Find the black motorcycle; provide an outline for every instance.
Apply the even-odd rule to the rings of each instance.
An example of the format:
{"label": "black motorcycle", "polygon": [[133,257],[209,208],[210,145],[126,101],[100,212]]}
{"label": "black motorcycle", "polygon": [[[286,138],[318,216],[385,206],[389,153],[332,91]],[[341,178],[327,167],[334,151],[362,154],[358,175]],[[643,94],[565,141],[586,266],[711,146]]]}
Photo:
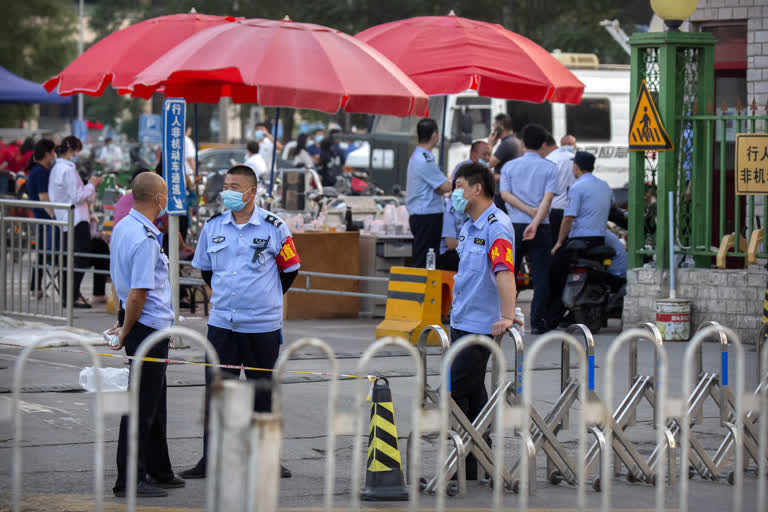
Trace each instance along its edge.
{"label": "black motorcycle", "polygon": [[602,327],[606,326],[608,318],[621,318],[623,309],[623,298],[626,294],[626,280],[609,273],[608,269],[615,252],[610,246],[602,245],[590,248],[581,240],[571,240],[566,249],[574,253],[575,261],[571,264],[562,297],[562,301],[570,317],[569,321],[586,325],[593,333],[597,333]]}

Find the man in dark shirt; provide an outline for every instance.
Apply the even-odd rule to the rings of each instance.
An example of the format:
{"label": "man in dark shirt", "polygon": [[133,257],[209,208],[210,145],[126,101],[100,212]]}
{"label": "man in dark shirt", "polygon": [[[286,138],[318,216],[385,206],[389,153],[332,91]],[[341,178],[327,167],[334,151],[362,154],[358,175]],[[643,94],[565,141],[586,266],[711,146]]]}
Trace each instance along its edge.
{"label": "man in dark shirt", "polygon": [[496,190],[494,198],[494,204],[503,211],[506,211],[506,205],[500,194],[499,182],[501,174],[501,168],[509,161],[523,155],[523,148],[521,142],[516,136],[514,131],[512,118],[507,114],[498,114],[494,121],[494,128],[488,139],[491,148],[495,147],[497,142],[499,143],[489,163],[489,167],[494,171],[494,175],[496,182]]}
{"label": "man in dark shirt", "polygon": [[[45,202],[49,201],[48,193],[49,175],[56,158],[55,143],[47,139],[42,139],[34,146],[34,163],[30,169],[28,179],[26,184],[29,200]],[[31,271],[30,288],[33,292],[37,290],[38,299],[44,293],[39,284],[42,279],[44,261],[45,255],[43,251],[44,246],[47,252],[55,252],[53,241],[52,230],[51,226],[38,225],[37,247],[38,251],[38,266]],[[33,208],[34,217],[40,219],[53,219],[53,211],[48,209],[40,208]]]}

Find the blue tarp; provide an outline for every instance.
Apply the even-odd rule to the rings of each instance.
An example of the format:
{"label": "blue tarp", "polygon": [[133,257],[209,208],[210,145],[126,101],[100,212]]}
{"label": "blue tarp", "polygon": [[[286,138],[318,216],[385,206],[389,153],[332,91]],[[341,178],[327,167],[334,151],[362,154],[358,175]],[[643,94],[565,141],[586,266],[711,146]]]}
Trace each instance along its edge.
{"label": "blue tarp", "polygon": [[41,84],[26,80],[12,73],[0,66],[0,103],[24,103],[28,104],[49,103],[69,103],[72,98],[59,96],[56,92],[48,93]]}

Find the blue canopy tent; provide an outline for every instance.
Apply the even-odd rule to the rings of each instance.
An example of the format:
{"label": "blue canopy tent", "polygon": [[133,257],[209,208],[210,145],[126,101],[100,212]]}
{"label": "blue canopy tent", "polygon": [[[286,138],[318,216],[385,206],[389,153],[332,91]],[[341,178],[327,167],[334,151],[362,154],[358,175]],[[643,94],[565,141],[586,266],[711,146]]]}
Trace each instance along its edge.
{"label": "blue canopy tent", "polygon": [[63,97],[54,92],[48,93],[41,84],[24,79],[12,73],[0,66],[0,104],[13,104],[66,103],[72,102],[70,97]]}

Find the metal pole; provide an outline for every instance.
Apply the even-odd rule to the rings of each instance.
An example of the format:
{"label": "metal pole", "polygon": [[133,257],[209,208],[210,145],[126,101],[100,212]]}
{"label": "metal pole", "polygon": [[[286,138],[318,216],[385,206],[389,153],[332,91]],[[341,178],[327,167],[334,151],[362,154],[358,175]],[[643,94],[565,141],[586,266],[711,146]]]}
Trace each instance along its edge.
{"label": "metal pole", "polygon": [[280,115],[280,109],[279,107],[276,108],[275,123],[273,129],[273,148],[271,165],[270,174],[270,182],[268,194],[268,197],[271,198],[273,193],[274,179],[274,174],[276,163],[277,137],[277,128],[279,123]]}
{"label": "metal pole", "polygon": [[179,316],[179,216],[175,215],[169,215],[169,228],[168,233],[169,239],[168,243],[169,253],[169,270],[172,302],[172,306],[174,314],[174,325],[178,324]]}
{"label": "metal pole", "polygon": [[68,328],[73,326],[73,305],[75,298],[73,297],[74,289],[74,203],[69,207],[67,223],[68,228],[67,233],[67,286],[65,291],[66,305],[66,319]]}
{"label": "metal pole", "polygon": [[[3,278],[5,281],[8,275],[7,268],[7,259],[8,257],[6,243],[5,209],[5,206],[0,206],[0,272],[2,272]],[[4,280],[4,285],[0,295],[0,310],[4,312],[7,311],[6,299],[7,287]]]}
{"label": "metal pole", "polygon": [[670,268],[670,299],[676,299],[675,274],[675,264],[674,259],[675,255],[674,244],[674,220],[673,213],[674,209],[673,200],[673,192],[669,190],[668,195],[669,228],[669,246]]}
{"label": "metal pole", "polygon": [[194,138],[195,152],[195,176],[199,176],[199,143],[198,120],[198,104],[194,102],[193,113],[194,111],[193,118],[194,116],[193,123]]}
{"label": "metal pole", "polygon": [[445,161],[445,134],[447,114],[448,101],[448,97],[447,93],[444,97],[443,108],[441,135],[440,156],[440,166],[443,171],[447,174],[447,164]]}
{"label": "metal pole", "polygon": [[[78,51],[78,55],[82,55],[84,48],[84,0],[79,0],[79,28]],[[84,98],[81,92],[78,96],[78,120],[82,121],[84,118]]]}

